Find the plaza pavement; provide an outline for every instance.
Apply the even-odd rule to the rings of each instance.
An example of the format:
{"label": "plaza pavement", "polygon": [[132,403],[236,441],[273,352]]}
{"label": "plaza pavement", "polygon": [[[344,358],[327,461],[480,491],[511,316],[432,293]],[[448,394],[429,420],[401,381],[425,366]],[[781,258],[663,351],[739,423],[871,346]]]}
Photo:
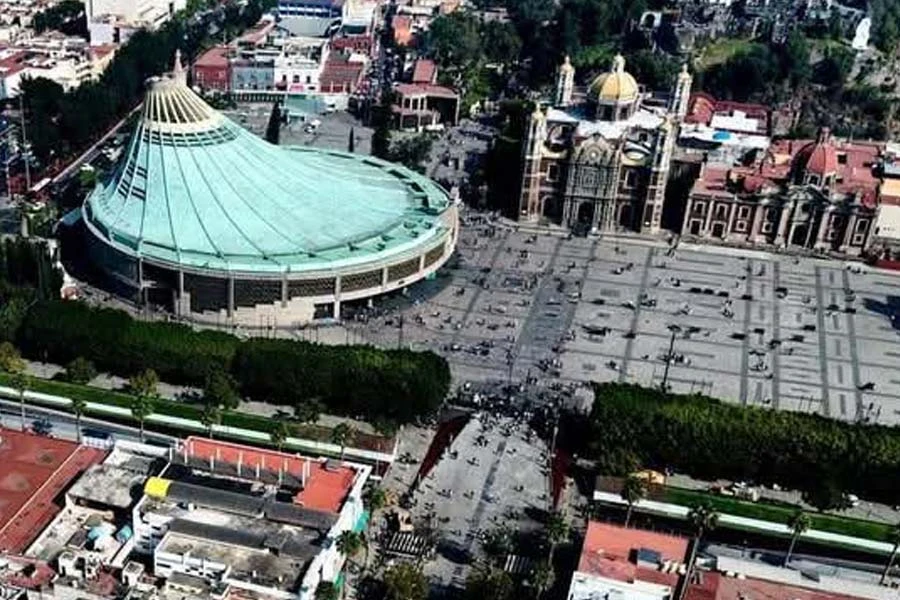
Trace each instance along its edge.
{"label": "plaza pavement", "polygon": [[[530,376],[541,382],[623,381],[658,386],[663,381],[673,326],[677,326],[667,381],[674,392],[699,392],[742,404],[811,412],[842,419],[886,423],[900,422],[900,377],[893,368],[900,353],[900,333],[890,318],[900,301],[899,275],[837,261],[704,246],[682,246],[672,252],[665,243],[623,238],[571,238],[534,234],[485,223],[464,227],[459,242],[459,266],[437,281],[412,290],[404,308],[364,324],[351,324],[353,338],[387,346],[401,345],[438,351],[450,361],[455,381],[521,381]],[[404,315],[402,331],[398,331],[398,311]]]}

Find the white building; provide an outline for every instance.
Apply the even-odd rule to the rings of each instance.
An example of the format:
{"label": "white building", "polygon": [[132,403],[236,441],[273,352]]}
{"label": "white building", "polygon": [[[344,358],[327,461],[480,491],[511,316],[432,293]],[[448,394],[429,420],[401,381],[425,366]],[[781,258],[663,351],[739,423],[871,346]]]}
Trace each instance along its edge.
{"label": "white building", "polygon": [[47,35],[23,39],[5,49],[0,50],[0,100],[16,96],[23,77],[38,78],[45,78],[57,83],[67,91],[76,88],[85,82],[98,79],[110,64],[118,47],[112,44],[97,46],[91,46],[82,38],[53,33]]}
{"label": "white building", "polygon": [[155,576],[170,579],[178,575],[199,578],[214,587],[226,587],[271,598],[311,600],[320,581],[336,581],[346,559],[337,549],[336,541],[342,532],[360,529],[366,523],[361,491],[371,471],[370,467],[331,460],[326,461],[200,438],[189,438],[171,453],[169,466],[159,476],[148,479],[143,496],[133,510],[135,552],[152,555]]}
{"label": "white building", "polygon": [[86,0],[85,5],[89,34],[92,46],[113,43],[124,43],[136,31],[144,28],[154,30],[170,19],[177,12],[185,8],[186,0]]}

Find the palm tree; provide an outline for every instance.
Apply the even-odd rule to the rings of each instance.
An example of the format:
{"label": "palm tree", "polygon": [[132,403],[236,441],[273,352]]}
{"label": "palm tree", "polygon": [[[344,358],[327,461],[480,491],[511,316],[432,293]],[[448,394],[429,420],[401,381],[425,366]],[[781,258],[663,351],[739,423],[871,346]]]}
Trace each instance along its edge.
{"label": "palm tree", "polygon": [[540,598],[550,581],[552,574],[552,570],[548,562],[541,561],[533,569],[528,578],[529,583],[535,590],[535,597]]}
{"label": "palm tree", "polygon": [[900,549],[900,522],[891,529],[889,534],[888,541],[893,543],[893,548],[880,579],[880,584],[884,585],[888,578],[890,571],[892,568]]}
{"label": "palm tree", "polygon": [[222,411],[219,405],[208,403],[205,407],[200,416],[200,421],[206,428],[208,437],[212,440],[214,432],[213,429],[215,425],[220,424],[222,419]]}
{"label": "palm tree", "polygon": [[337,538],[336,545],[339,552],[350,558],[359,552],[363,545],[362,537],[360,533],[348,530],[344,530]]}
{"label": "palm tree", "polygon": [[[697,552],[700,544],[706,532],[715,529],[718,523],[719,514],[717,513],[710,502],[703,502],[692,507],[688,515],[688,519],[694,527],[695,533],[688,565],[685,581],[691,581],[695,565]],[[680,599],[684,597],[687,585],[683,585],[679,597]]]}
{"label": "palm tree", "polygon": [[568,525],[560,512],[554,510],[548,517],[544,531],[545,537],[550,546],[547,563],[552,564],[552,559],[556,546],[567,537],[569,530]]}
{"label": "palm tree", "polygon": [[270,433],[270,437],[271,441],[279,451],[281,451],[288,438],[292,436],[294,432],[291,424],[283,420],[277,423]]}
{"label": "palm tree", "polygon": [[647,488],[644,480],[634,475],[630,475],[624,481],[620,494],[622,498],[627,504],[628,508],[626,513],[625,526],[627,528],[630,522],[634,506],[638,502],[646,497],[647,492]]}
{"label": "palm tree", "polygon": [[331,441],[335,444],[340,446],[340,458],[343,462],[346,445],[352,442],[355,435],[355,430],[350,425],[345,422],[341,422],[335,427],[333,429],[331,433]]}
{"label": "palm tree", "polygon": [[13,371],[11,381],[12,385],[18,392],[20,404],[21,424],[22,431],[26,431],[27,427],[26,422],[25,393],[31,385],[30,377],[23,369],[22,371],[14,372]]}
{"label": "palm tree", "polygon": [[802,534],[809,530],[811,523],[811,519],[809,515],[802,510],[798,510],[787,520],[787,525],[792,531],[791,539],[788,551],[785,558],[784,564],[787,565],[790,561],[797,541]]}
{"label": "palm tree", "polygon": [[145,439],[145,421],[146,417],[152,414],[154,409],[154,397],[147,395],[135,395],[131,404],[131,412],[133,417],[139,421],[140,429],[140,439],[143,443]]}
{"label": "palm tree", "polygon": [[71,402],[71,408],[76,420],[76,431],[78,443],[81,443],[82,438],[81,425],[81,419],[87,407],[87,401],[80,397],[74,397]]}

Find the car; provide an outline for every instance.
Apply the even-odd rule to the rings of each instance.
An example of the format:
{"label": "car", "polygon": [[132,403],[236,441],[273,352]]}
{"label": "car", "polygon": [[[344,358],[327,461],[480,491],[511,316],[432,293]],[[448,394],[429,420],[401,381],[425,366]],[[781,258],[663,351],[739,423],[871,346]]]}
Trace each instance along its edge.
{"label": "car", "polygon": [[45,417],[40,418],[36,419],[32,422],[32,430],[36,435],[49,436],[51,435],[53,427],[53,423]]}

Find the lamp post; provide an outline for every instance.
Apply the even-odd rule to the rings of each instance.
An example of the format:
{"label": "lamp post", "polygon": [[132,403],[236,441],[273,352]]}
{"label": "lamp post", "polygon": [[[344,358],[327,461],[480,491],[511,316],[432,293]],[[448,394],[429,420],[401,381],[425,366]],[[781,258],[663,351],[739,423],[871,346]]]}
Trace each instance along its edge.
{"label": "lamp post", "polygon": [[673,352],[676,335],[681,332],[682,328],[676,324],[671,324],[667,327],[671,333],[668,350],[665,356],[665,367],[661,386],[662,392],[667,392],[668,386],[667,382],[670,366],[673,359]]}

